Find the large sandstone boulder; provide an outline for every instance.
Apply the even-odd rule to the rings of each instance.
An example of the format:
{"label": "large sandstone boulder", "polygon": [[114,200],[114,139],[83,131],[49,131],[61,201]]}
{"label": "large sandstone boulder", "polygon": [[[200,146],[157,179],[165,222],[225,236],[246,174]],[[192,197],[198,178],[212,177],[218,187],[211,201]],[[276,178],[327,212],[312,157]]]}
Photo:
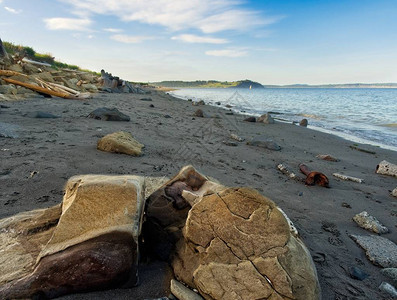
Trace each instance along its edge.
{"label": "large sandstone boulder", "polygon": [[320,290],[315,268],[308,250],[298,236],[294,234],[283,214],[272,201],[249,188],[227,188],[220,192],[203,195],[197,203],[190,210],[183,231],[183,238],[178,241],[175,258],[172,263],[176,277],[193,288],[197,288],[201,295],[208,299],[320,299]]}
{"label": "large sandstone boulder", "polygon": [[100,139],[97,144],[97,149],[102,151],[127,154],[134,156],[140,156],[142,153],[142,149],[144,145],[135,140],[131,134],[127,132],[120,131],[115,133],[109,134]]}
{"label": "large sandstone boulder", "polygon": [[26,298],[37,296],[51,298],[69,293],[101,289],[123,284],[131,287],[137,283],[138,239],[141,231],[144,203],[144,177],[130,176],[81,175],[73,177],[68,181],[61,212],[54,212],[57,225],[41,239],[36,251],[32,254],[25,247],[30,245],[26,243],[25,237],[21,235],[21,245],[36,263],[32,272],[23,277],[19,275],[14,277],[20,279],[9,282],[0,287],[0,299]]}

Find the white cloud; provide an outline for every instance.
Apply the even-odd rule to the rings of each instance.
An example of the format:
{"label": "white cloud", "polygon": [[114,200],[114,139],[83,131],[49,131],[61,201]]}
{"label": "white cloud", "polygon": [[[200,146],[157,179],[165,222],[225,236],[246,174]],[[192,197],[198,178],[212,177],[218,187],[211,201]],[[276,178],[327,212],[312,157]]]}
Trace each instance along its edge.
{"label": "white cloud", "polygon": [[17,10],[13,8],[5,6],[4,9],[11,13],[16,14],[18,14],[22,12],[22,10]]}
{"label": "white cloud", "polygon": [[192,34],[181,34],[183,35],[174,36],[170,39],[174,40],[178,40],[189,43],[204,43],[217,44],[221,44],[228,43],[228,40],[219,38],[207,37],[194,35]]}
{"label": "white cloud", "polygon": [[93,22],[89,19],[67,18],[48,18],[44,20],[47,28],[51,30],[66,30],[85,31],[90,31],[89,27],[92,23]]}
{"label": "white cloud", "polygon": [[104,28],[103,30],[107,32],[116,33],[122,32],[123,31],[122,29],[114,28]]}
{"label": "white cloud", "polygon": [[198,29],[206,33],[212,33],[227,30],[246,30],[260,26],[270,24],[278,21],[280,17],[266,17],[260,12],[247,8],[248,6],[243,7],[244,1],[234,0],[175,0],[171,1],[167,0],[87,0],[83,1],[79,0],[58,0],[73,6],[73,12],[77,15],[84,15],[89,16],[90,14],[111,15],[115,16],[124,21],[136,21],[147,24],[159,25],[175,31],[191,28]]}
{"label": "white cloud", "polygon": [[210,56],[225,57],[232,57],[232,58],[236,57],[240,57],[245,56],[248,54],[247,51],[239,50],[226,49],[222,50],[214,50],[206,51],[205,54]]}
{"label": "white cloud", "polygon": [[140,43],[144,41],[145,40],[150,40],[154,39],[154,37],[146,36],[134,36],[128,35],[118,34],[116,35],[112,35],[110,38],[116,41],[129,44],[136,43]]}

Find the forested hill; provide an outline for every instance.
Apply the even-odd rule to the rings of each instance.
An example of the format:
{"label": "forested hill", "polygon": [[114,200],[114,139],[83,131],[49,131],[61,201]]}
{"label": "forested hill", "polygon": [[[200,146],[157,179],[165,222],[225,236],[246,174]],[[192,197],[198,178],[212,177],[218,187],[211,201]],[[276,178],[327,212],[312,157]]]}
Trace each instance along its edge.
{"label": "forested hill", "polygon": [[233,82],[224,81],[224,82],[212,80],[206,81],[199,80],[195,81],[164,81],[151,83],[157,86],[167,87],[172,88],[251,88],[263,88],[263,86],[259,83],[249,80],[231,81]]}

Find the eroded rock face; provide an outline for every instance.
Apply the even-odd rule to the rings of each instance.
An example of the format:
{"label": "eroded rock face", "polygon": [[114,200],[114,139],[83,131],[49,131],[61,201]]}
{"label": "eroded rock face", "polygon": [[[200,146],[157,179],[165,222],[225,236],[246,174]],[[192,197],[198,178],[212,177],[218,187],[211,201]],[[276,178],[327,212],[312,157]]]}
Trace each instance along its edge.
{"label": "eroded rock face", "polygon": [[[108,288],[115,285],[125,284],[131,287],[137,283],[138,241],[141,230],[145,194],[144,178],[130,175],[120,176],[90,175],[81,175],[70,178],[65,188],[65,194],[61,209],[58,206],[58,215],[52,216],[57,222],[56,227],[38,241],[39,245],[35,252],[29,253],[30,249],[24,248],[26,255],[30,255],[36,263],[33,270],[31,268],[28,275],[15,277],[20,279],[12,281],[0,288],[0,299],[7,299],[32,297],[36,295],[51,298],[74,292]],[[26,241],[22,235],[22,247]]]}
{"label": "eroded rock face", "polygon": [[134,156],[140,156],[142,153],[142,149],[144,145],[135,140],[131,134],[127,132],[120,131],[115,133],[109,134],[100,139],[97,144],[97,149],[102,151],[127,154]]}
{"label": "eroded rock face", "polygon": [[189,212],[183,231],[183,238],[178,241],[175,258],[172,263],[176,277],[193,288],[197,288],[202,296],[208,299],[320,299],[320,290],[315,268],[308,250],[300,239],[291,233],[290,227],[286,219],[274,203],[254,190],[247,188],[228,188],[219,192],[203,195],[193,206]]}

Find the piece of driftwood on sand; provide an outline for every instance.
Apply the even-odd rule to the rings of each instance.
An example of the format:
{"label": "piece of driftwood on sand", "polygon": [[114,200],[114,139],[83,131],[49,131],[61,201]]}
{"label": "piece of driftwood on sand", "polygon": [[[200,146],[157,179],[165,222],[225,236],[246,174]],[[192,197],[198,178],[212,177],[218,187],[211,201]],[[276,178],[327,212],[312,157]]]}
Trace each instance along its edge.
{"label": "piece of driftwood on sand", "polygon": [[338,173],[333,173],[333,176],[342,180],[355,182],[360,183],[361,183],[365,180],[358,178],[354,177],[345,175]]}
{"label": "piece of driftwood on sand", "polygon": [[66,99],[78,99],[76,100],[86,99],[90,97],[89,95],[85,93],[73,94],[64,90],[60,91],[59,89],[57,90],[52,90],[48,88],[42,87],[34,84],[21,82],[20,81],[8,78],[3,78],[3,80],[9,83],[21,86],[46,95],[54,96]]}

